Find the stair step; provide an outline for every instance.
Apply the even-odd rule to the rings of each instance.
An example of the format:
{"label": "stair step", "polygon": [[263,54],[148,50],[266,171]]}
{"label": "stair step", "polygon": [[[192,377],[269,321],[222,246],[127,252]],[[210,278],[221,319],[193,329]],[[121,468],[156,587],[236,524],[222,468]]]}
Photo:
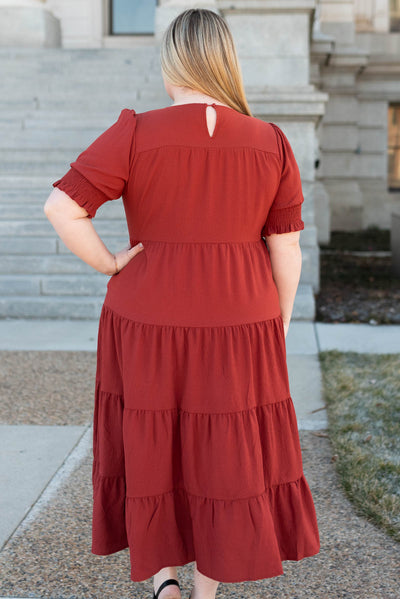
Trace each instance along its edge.
{"label": "stair step", "polygon": [[[0,236],[27,236],[53,235],[55,230],[53,226],[43,213],[43,218],[27,220],[0,220]],[[96,230],[100,236],[105,235],[119,235],[128,234],[127,224],[125,219],[98,219],[96,214],[95,225]]]}
{"label": "stair step", "polygon": [[50,175],[33,175],[31,174],[27,175],[19,173],[17,176],[4,174],[0,175],[0,193],[3,193],[8,190],[29,190],[33,189],[39,191],[48,188],[55,179]]}
{"label": "stair step", "polygon": [[[20,223],[22,218],[26,221],[39,220],[47,219],[43,210],[45,202],[51,191],[47,190],[47,193],[40,197],[33,200],[21,202],[22,201],[10,201],[2,206],[0,214],[0,223],[4,220],[18,220]],[[100,220],[100,212],[107,208],[107,218],[120,220],[125,219],[125,215],[122,201],[117,200],[107,202],[99,208],[96,214],[96,225]]]}
{"label": "stair step", "polygon": [[[55,254],[60,255],[66,254],[71,255],[72,253],[57,235],[54,230],[54,236],[0,236],[0,255],[4,254],[11,255],[31,256],[40,255],[51,255]],[[125,247],[130,242],[125,233],[120,235],[102,235],[102,239],[109,251],[115,252]]]}
{"label": "stair step", "polygon": [[46,275],[40,274],[22,275],[0,275],[0,296],[28,295],[33,296],[104,296],[106,292],[109,279],[107,275],[97,272],[89,274],[59,275]]}
{"label": "stair step", "polygon": [[12,190],[0,188],[0,204],[2,204],[0,214],[0,218],[6,218],[7,210],[7,204],[14,205],[12,204],[28,205],[37,203],[37,205],[41,204],[43,206],[46,200],[53,188],[49,186],[44,189],[12,189]]}
{"label": "stair step", "polygon": [[90,115],[97,110],[101,112],[114,113],[121,106],[134,109],[138,112],[148,110],[153,108],[150,102],[154,103],[154,108],[169,105],[167,95],[160,104],[160,92],[142,89],[140,94],[140,98],[134,95],[126,101],[121,102],[120,96],[116,95],[114,99],[104,95],[88,95],[85,97],[76,96],[70,99],[60,98],[54,98],[44,95],[38,98],[26,98],[16,99],[11,101],[5,100],[0,100],[0,109],[3,114],[11,112],[17,108],[22,111],[39,109],[44,112],[63,111],[69,110],[71,115],[75,114]]}
{"label": "stair step", "polygon": [[[53,73],[43,73],[32,71],[28,74],[14,69],[7,74],[7,67],[5,74],[8,79],[12,78],[14,84],[12,88],[0,83],[0,92],[3,99],[7,96],[11,98],[21,97],[23,94],[31,96],[50,95],[57,97],[64,93],[69,97],[73,96],[75,92],[89,95],[92,91],[99,92],[104,89],[104,85],[108,85],[111,96],[117,96],[119,91],[123,97],[140,89],[162,89],[161,73],[158,71],[158,85],[149,81],[149,73],[151,68],[142,65],[139,70],[113,68],[113,72],[106,75],[99,69],[92,69],[80,73],[66,68]],[[129,86],[121,87],[121,82],[125,81],[129,76]]]}
{"label": "stair step", "polygon": [[61,128],[44,130],[40,129],[22,130],[14,131],[11,136],[9,132],[0,138],[0,159],[10,161],[28,157],[37,161],[47,159],[52,151],[58,159],[64,160],[79,154],[103,132],[101,128],[87,128],[82,127],[77,131]]}
{"label": "stair step", "polygon": [[58,245],[56,235],[52,239],[50,236],[46,237],[21,237],[13,235],[7,236],[0,236],[0,255],[6,254],[7,255],[49,255],[58,253]]}
{"label": "stair step", "polygon": [[[116,102],[111,111],[93,111],[83,117],[75,111],[70,111],[64,110],[48,112],[40,110],[15,111],[1,112],[0,115],[0,130],[4,128],[12,131],[21,130],[39,129],[45,131],[49,129],[58,129],[62,128],[64,130],[73,129],[77,131],[81,129],[95,129],[103,131],[110,126],[116,121],[123,108],[132,108],[137,109],[139,101],[132,106],[125,106],[123,102]],[[171,100],[160,96],[157,106],[151,107],[148,102],[143,108],[144,111],[166,107],[171,104]]]}
{"label": "stair step", "polygon": [[[27,296],[13,295],[15,296],[0,297],[0,318],[43,318],[60,319],[67,318],[75,320],[84,319],[90,319],[99,320],[102,306],[104,302],[104,296]],[[307,285],[299,285],[293,308],[292,320],[302,320],[307,321],[315,319],[315,299],[311,287]]]}
{"label": "stair step", "polygon": [[51,255],[3,255],[0,264],[0,274],[24,274],[29,275],[34,274],[91,274],[94,269],[84,262],[72,253],[66,255],[61,255],[57,254]]}
{"label": "stair step", "polygon": [[64,63],[71,63],[75,62],[79,67],[87,62],[94,63],[97,59],[102,63],[110,61],[114,64],[118,60],[124,60],[132,62],[135,57],[144,60],[151,58],[158,57],[159,53],[156,43],[143,46],[138,46],[127,48],[66,48],[62,47],[52,48],[41,48],[5,47],[0,47],[0,60],[12,60],[16,65],[20,63],[24,65],[30,62],[34,65],[40,65],[41,69],[46,64],[54,63],[57,65]]}
{"label": "stair step", "polygon": [[[115,113],[109,114],[102,113],[98,117],[94,116],[88,116],[84,119],[76,115],[70,113],[60,112],[58,117],[54,114],[46,116],[41,111],[31,112],[8,114],[0,117],[0,131],[5,135],[11,133],[21,134],[22,131],[25,135],[34,135],[37,129],[44,134],[50,134],[53,129],[57,131],[61,130],[66,131],[71,130],[78,135],[81,129],[92,130],[99,130],[104,131],[107,127],[111,126],[119,116],[119,111],[115,109]],[[121,104],[121,110],[125,107]]]}
{"label": "stair step", "polygon": [[0,162],[8,168],[10,166],[24,164],[31,164],[35,166],[40,165],[42,169],[46,165],[50,163],[54,165],[67,163],[67,167],[69,167],[69,163],[73,161],[82,151],[85,148],[78,147],[61,149],[48,147],[45,149],[38,147],[30,149],[23,148],[15,149],[6,149],[0,148]]}
{"label": "stair step", "polygon": [[104,299],[97,296],[43,296],[39,297],[31,296],[22,296],[16,295],[14,296],[0,297],[0,318],[33,318],[71,319],[75,320],[84,319],[91,319],[98,320],[100,315],[101,309]]}
{"label": "stair step", "polygon": [[69,168],[70,163],[77,157],[71,154],[65,160],[61,160],[58,162],[35,162],[19,160],[18,162],[14,161],[6,161],[0,162],[0,176],[7,173],[16,175],[16,176],[22,172],[28,172],[33,176],[47,174],[48,177],[52,176],[52,180],[53,182],[64,175]]}

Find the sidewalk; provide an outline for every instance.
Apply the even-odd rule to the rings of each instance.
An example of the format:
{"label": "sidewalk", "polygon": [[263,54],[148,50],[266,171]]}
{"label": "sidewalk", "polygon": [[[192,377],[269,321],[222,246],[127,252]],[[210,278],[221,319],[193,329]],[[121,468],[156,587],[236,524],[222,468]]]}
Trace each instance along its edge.
{"label": "sidewalk", "polygon": [[[350,351],[374,353],[400,353],[400,325],[377,325],[345,323],[332,324],[330,323],[291,321],[286,341],[288,354],[313,354],[323,351],[334,349],[341,351]],[[98,320],[60,320],[0,319],[0,350],[49,350],[72,351],[96,351]]]}
{"label": "sidewalk", "polygon": [[[2,320],[0,324],[0,350],[3,354],[2,378],[6,389],[19,384],[21,388],[21,406],[5,406],[0,428],[0,483],[8,491],[1,495],[0,552],[0,595],[4,597],[72,598],[151,597],[149,581],[137,583],[130,582],[127,550],[104,559],[90,554],[91,480],[91,417],[98,321]],[[390,599],[398,597],[400,579],[398,568],[398,545],[374,526],[357,516],[337,484],[334,466],[331,462],[329,438],[315,435],[328,427],[321,395],[321,378],[318,359],[318,352],[332,349],[374,353],[400,353],[400,326],[388,325],[310,323],[294,321],[290,326],[286,342],[290,386],[298,420],[305,472],[313,493],[322,534],[320,555],[298,562],[284,562],[285,576],[246,584],[220,585],[218,597],[293,597]],[[191,564],[179,569],[184,587],[190,589]],[[30,389],[38,389],[37,397],[22,396]],[[71,381],[71,371],[78,373]],[[83,394],[84,401],[76,399]]]}

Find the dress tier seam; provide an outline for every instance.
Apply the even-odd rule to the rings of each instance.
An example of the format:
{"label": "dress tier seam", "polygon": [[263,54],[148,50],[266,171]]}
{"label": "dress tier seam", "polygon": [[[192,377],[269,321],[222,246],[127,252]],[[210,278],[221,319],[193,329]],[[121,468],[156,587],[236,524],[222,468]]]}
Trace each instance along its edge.
{"label": "dress tier seam", "polygon": [[[184,491],[188,495],[201,499],[205,499],[209,501],[228,501],[232,502],[243,501],[247,501],[265,496],[270,489],[287,485],[296,484],[304,478],[304,471],[298,478],[291,481],[286,481],[281,483],[277,483],[265,488],[263,492],[257,495],[236,498],[232,499],[208,497],[195,494],[188,491],[183,487],[177,487],[164,492],[150,495],[136,496],[125,495],[126,499],[146,499],[165,496],[166,495],[175,493],[180,491]],[[106,479],[111,478],[125,478],[125,474],[119,475],[104,475],[98,472],[97,477]]]}
{"label": "dress tier seam", "polygon": [[[293,401],[291,394],[283,399],[250,407],[246,409],[227,412],[193,412],[185,410],[179,407],[171,408],[167,408],[156,410],[141,408],[131,408],[124,406],[123,410],[139,412],[159,413],[172,412],[174,411],[193,415],[210,416],[222,416],[243,413],[270,406],[275,406],[282,403]],[[97,392],[113,395],[118,399],[123,399],[124,395],[109,391],[107,391],[99,387]],[[100,384],[99,378],[96,383]]]}
{"label": "dress tier seam", "polygon": [[270,406],[274,406],[288,402],[292,399],[290,395],[282,400],[278,400],[274,402],[271,402],[254,406],[244,410],[240,410],[227,412],[193,412],[189,411],[179,408],[169,408],[158,410],[149,410],[138,408],[131,408],[124,406],[124,410],[130,411],[141,412],[150,412],[152,413],[177,411],[181,413],[192,415],[207,416],[225,416],[235,414],[240,414],[249,412],[260,408],[264,408]]}
{"label": "dress tier seam", "polygon": [[[146,149],[140,150],[136,152],[136,156],[152,151],[161,149],[166,148],[176,148],[195,149],[216,150],[221,149],[225,150],[229,149],[234,150],[249,150],[266,154],[273,155],[280,159],[280,154],[272,150],[268,150],[251,146],[240,146],[236,145],[232,146],[223,146],[225,145],[218,146],[214,144],[213,146],[203,145],[197,145],[175,144],[166,144],[164,145],[158,146]],[[212,137],[209,139],[213,139]]]}
{"label": "dress tier seam", "polygon": [[287,481],[280,483],[275,484],[265,488],[263,492],[257,495],[236,498],[232,499],[220,498],[209,497],[198,495],[187,490],[183,487],[178,487],[168,491],[161,493],[151,495],[139,496],[134,496],[126,495],[126,499],[145,499],[165,496],[166,495],[175,493],[183,490],[186,494],[199,499],[204,499],[210,501],[239,502],[237,501],[248,501],[256,499],[261,498],[267,495],[270,490],[275,488],[299,483],[304,477],[304,471],[298,478],[292,481]]}
{"label": "dress tier seam", "polygon": [[[146,239],[140,238],[140,241],[145,242],[165,244],[171,244],[178,245],[176,244],[189,245],[259,245],[263,240],[262,237],[252,240],[230,241],[232,240],[222,241],[174,241],[155,239]],[[133,239],[137,239],[134,235]],[[284,210],[288,208],[283,208]]]}
{"label": "dress tier seam", "polygon": [[[242,327],[246,326],[247,327],[274,321],[278,320],[282,318],[281,313],[274,317],[267,319],[259,321],[254,321],[249,323],[245,323],[222,325],[175,325],[167,324],[147,323],[135,320],[119,313],[112,308],[106,303],[104,301],[103,308],[107,309],[118,317],[129,321],[139,325],[149,326],[163,328],[173,328],[196,329],[194,328],[206,329],[229,328]],[[117,274],[112,276],[118,276]]]}

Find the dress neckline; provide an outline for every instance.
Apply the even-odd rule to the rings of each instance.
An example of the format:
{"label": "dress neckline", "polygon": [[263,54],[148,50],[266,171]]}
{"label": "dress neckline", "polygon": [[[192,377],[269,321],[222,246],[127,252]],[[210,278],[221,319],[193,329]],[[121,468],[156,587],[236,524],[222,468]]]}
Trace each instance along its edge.
{"label": "dress neckline", "polygon": [[[218,140],[219,136],[219,132],[221,127],[221,121],[224,122],[228,114],[232,114],[233,112],[236,114],[242,114],[235,109],[228,106],[217,104],[214,102],[190,102],[182,104],[175,105],[171,105],[166,108],[176,108],[185,106],[190,107],[198,106],[201,107],[201,111],[204,112],[201,127],[206,134],[208,140],[212,142],[216,139]],[[213,133],[211,136],[208,130],[206,119],[206,110],[208,106],[215,107],[217,114],[217,120],[214,129]],[[220,111],[219,108],[228,109],[228,111]],[[192,114],[195,114],[194,110]]]}
{"label": "dress neckline", "polygon": [[215,103],[203,102],[192,102],[188,103],[185,103],[174,105],[173,104],[168,106],[168,108],[175,108],[185,106],[193,106],[197,105],[202,106],[212,106],[215,108],[226,108],[232,111],[238,112],[240,112],[235,109],[229,106],[219,104]]}

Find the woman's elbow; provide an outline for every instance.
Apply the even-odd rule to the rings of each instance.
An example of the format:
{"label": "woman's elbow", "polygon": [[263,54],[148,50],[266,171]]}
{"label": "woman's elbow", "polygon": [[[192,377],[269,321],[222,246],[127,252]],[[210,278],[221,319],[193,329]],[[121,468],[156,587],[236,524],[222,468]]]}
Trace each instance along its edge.
{"label": "woman's elbow", "polygon": [[43,207],[43,210],[46,216],[49,220],[60,215],[64,218],[67,218],[71,220],[88,217],[88,212],[67,194],[56,187],[50,194]]}
{"label": "woman's elbow", "polygon": [[301,251],[300,240],[300,231],[293,231],[293,232],[274,234],[266,237],[266,242],[269,249],[273,251],[274,250],[281,251],[286,249],[284,248],[298,248],[299,251]]}
{"label": "woman's elbow", "polygon": [[54,189],[50,194],[47,199],[43,207],[43,210],[48,219],[50,215],[54,213],[55,210],[60,208],[59,194],[59,190]]}

